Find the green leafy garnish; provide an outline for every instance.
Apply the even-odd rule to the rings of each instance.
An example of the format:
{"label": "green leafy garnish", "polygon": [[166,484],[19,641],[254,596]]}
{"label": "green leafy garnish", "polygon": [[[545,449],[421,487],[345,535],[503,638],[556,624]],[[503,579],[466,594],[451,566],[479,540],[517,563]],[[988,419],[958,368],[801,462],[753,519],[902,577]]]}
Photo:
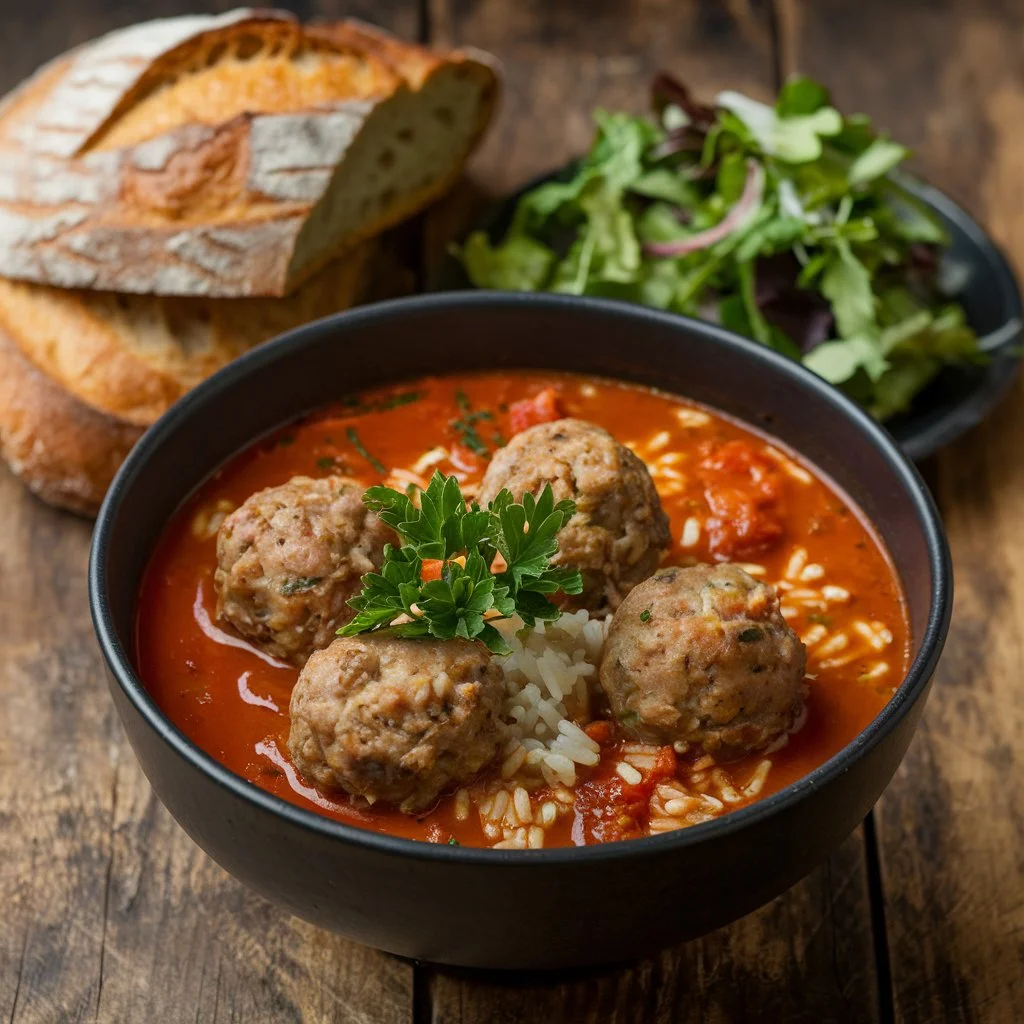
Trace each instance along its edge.
{"label": "green leafy garnish", "polygon": [[455,836],[450,836],[447,841],[447,845],[452,846],[460,846],[459,842],[453,837]]}
{"label": "green leafy garnish", "polygon": [[652,613],[649,608],[645,609],[641,612],[639,617],[641,622],[646,623],[650,621],[652,617]]}
{"label": "green leafy garnish", "polygon": [[375,471],[382,475],[386,474],[387,470],[383,463],[369,452],[363,444],[355,428],[350,426],[346,431],[346,435],[349,441],[360,455],[368,462]]}
{"label": "green leafy garnish", "polygon": [[318,458],[316,461],[317,468],[324,471],[329,471],[335,468],[337,464],[335,457],[331,456],[324,456]]}
{"label": "green leafy garnish", "polygon": [[[480,639],[493,653],[506,654],[511,650],[492,620],[518,615],[527,626],[557,619],[561,613],[551,598],[558,592],[579,594],[583,585],[579,571],[550,565],[558,550],[557,533],[576,512],[573,501],[555,502],[548,484],[537,498],[527,493],[518,504],[509,491],[503,489],[485,509],[465,501],[457,480],[436,471],[416,504],[408,494],[383,486],[370,487],[364,495],[364,504],[399,535],[400,547],[386,546],[381,571],[362,577],[362,592],[348,603],[358,614],[338,635],[349,636],[385,629],[397,636]],[[440,579],[422,580],[424,560],[440,561]]]}
{"label": "green leafy garnish", "polygon": [[280,590],[281,594],[285,596],[289,596],[312,589],[322,580],[322,577],[298,577],[287,581],[281,585]]}
{"label": "green leafy garnish", "polygon": [[468,276],[477,287],[607,296],[712,320],[804,363],[883,419],[905,410],[943,366],[975,364],[985,359],[960,307],[939,287],[939,253],[950,242],[937,215],[889,175],[909,153],[905,147],[875,132],[866,116],[839,114],[824,87],[802,76],[786,82],[772,106],[731,91],[720,93],[713,108],[694,103],[683,86],[659,75],[658,119],[596,111],[597,133],[590,152],[561,179],[547,182],[522,195],[504,237],[493,241],[480,231],[471,235],[459,252]]}

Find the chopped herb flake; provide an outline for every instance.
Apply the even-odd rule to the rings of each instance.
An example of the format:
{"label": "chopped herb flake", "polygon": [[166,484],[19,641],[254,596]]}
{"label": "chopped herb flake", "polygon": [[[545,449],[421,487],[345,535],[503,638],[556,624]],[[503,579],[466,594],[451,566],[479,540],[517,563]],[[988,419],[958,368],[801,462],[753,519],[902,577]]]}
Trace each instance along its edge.
{"label": "chopped herb flake", "polygon": [[299,577],[287,581],[281,585],[280,590],[281,594],[285,596],[289,596],[312,589],[322,580],[322,577]]}
{"label": "chopped herb flake", "polygon": [[808,619],[813,623],[819,624],[827,627],[831,626],[833,621],[831,617],[825,614],[816,612],[809,614]]}
{"label": "chopped herb flake", "polygon": [[422,393],[417,391],[400,392],[376,401],[364,402],[357,396],[350,396],[343,399],[341,404],[345,406],[349,413],[357,415],[378,412],[385,412],[416,401],[422,398]]}
{"label": "chopped herb flake", "polygon": [[641,612],[639,617],[641,622],[646,623],[650,621],[652,617],[651,611],[648,607]]}
{"label": "chopped herb flake", "polygon": [[346,432],[347,437],[349,441],[360,455],[368,462],[375,471],[382,475],[387,474],[387,469],[382,462],[370,453],[363,444],[355,428],[349,427]]}
{"label": "chopped herb flake", "polygon": [[332,456],[325,456],[317,459],[316,464],[318,468],[325,471],[329,471],[335,468],[336,464],[336,459]]}
{"label": "chopped herb flake", "polygon": [[447,845],[452,846],[460,846],[459,842],[453,837],[455,836],[450,836],[447,842]]}
{"label": "chopped herb flake", "polygon": [[[453,419],[450,423],[451,428],[458,434],[461,444],[478,456],[489,459],[491,452],[477,430],[477,423],[484,421],[494,421],[494,413],[488,410],[482,410],[474,411],[468,397],[462,390],[455,392],[455,401],[462,413],[460,417]],[[496,438],[501,435],[495,433]]]}

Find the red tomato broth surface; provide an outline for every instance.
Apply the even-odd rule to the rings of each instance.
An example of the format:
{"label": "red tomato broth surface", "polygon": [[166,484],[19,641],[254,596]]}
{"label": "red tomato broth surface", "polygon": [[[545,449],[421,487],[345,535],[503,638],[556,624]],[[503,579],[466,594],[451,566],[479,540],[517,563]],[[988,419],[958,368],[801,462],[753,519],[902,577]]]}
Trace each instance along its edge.
{"label": "red tomato broth surface", "polygon": [[[300,806],[364,828],[427,841],[489,846],[476,813],[458,822],[451,794],[425,815],[409,816],[383,806],[354,806],[344,794],[320,794],[300,778],[287,759],[288,704],[297,669],[273,665],[245,645],[232,646],[214,639],[216,531],[198,529],[212,514],[241,504],[251,493],[301,475],[349,474],[368,486],[386,479],[377,466],[410,468],[436,445],[450,447],[453,458],[436,466],[446,472],[458,470],[468,490],[479,481],[487,462],[470,449],[504,443],[513,431],[511,418],[526,424],[563,414],[597,423],[653,464],[674,543],[663,564],[727,559],[764,567],[763,580],[780,581],[796,547],[807,549],[807,564],[824,569],[823,582],[850,592],[850,600],[822,612],[804,608],[788,620],[799,635],[827,621],[830,632],[864,621],[885,623],[892,635],[889,671],[879,679],[862,680],[874,654],[823,670],[809,649],[807,721],[782,749],[767,755],[773,764],[760,797],[776,791],[810,772],[853,740],[876,716],[906,672],[910,637],[898,579],[881,545],[855,509],[813,469],[743,425],[675,397],[641,387],[587,377],[537,372],[498,372],[428,378],[363,394],[358,406],[341,403],[295,423],[252,446],[219,469],[173,517],[159,541],[142,582],[137,618],[136,655],[140,676],[162,710],[184,734],[226,767],[263,789]],[[642,806],[657,780],[646,773],[642,785],[631,787],[614,774],[615,752],[626,739],[617,729],[598,725],[604,755],[597,768],[580,770],[575,811],[548,829],[546,846],[600,841],[642,834]],[[758,754],[726,766],[741,783],[765,755]],[[659,760],[656,776],[691,766],[695,755]],[[706,521],[696,544],[683,548],[682,537],[691,516]],[[655,463],[668,453],[681,479],[661,479]],[[538,398],[536,415],[521,403]]]}

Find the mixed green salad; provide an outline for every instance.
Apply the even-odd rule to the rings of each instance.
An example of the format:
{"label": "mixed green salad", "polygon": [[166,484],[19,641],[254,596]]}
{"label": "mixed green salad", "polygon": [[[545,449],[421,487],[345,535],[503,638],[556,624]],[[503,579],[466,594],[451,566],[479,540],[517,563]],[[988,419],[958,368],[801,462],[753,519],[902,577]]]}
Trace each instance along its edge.
{"label": "mixed green salad", "polygon": [[589,153],[567,175],[532,189],[519,200],[507,234],[493,243],[483,231],[470,235],[459,254],[475,287],[597,295],[627,300],[712,320],[796,359],[846,391],[881,420],[902,411],[944,365],[982,362],[984,357],[960,307],[940,287],[940,254],[949,241],[936,215],[888,175],[907,155],[907,149],[874,131],[866,116],[842,116],[831,104],[826,89],[805,77],[788,81],[772,107],[735,92],[722,92],[711,107],[695,101],[683,85],[661,74],[653,84],[655,119],[597,111],[597,136]]}

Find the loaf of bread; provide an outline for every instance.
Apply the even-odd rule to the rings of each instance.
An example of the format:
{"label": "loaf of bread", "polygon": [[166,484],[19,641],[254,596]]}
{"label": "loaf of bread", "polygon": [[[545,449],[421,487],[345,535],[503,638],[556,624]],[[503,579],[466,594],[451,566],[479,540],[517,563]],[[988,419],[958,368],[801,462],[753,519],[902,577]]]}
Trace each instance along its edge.
{"label": "loaf of bread", "polygon": [[498,91],[495,70],[481,55],[432,52],[354,22],[306,28],[285,12],[240,10],[226,14],[156,20],[112,33],[52,61],[0,103],[0,275],[40,284],[115,292],[232,298],[287,295],[331,260],[423,207],[452,183],[491,118]]}
{"label": "loaf of bread", "polygon": [[61,289],[0,279],[0,454],[17,475],[44,501],[85,514],[95,513],[118,467],[143,431],[191,387],[259,343],[302,324],[350,307],[370,294],[372,272],[385,269],[392,284],[395,276],[384,264],[377,243],[369,240],[323,269],[292,295],[282,299],[214,299],[148,296]]}
{"label": "loaf of bread", "polygon": [[305,27],[287,12],[240,10],[226,14],[157,20],[117,31],[52,61],[0,103],[0,455],[34,492],[50,503],[87,514],[95,512],[115,472],[142,432],[191,387],[257,344],[311,320],[407,289],[404,273],[375,235],[425,206],[453,181],[492,116],[498,83],[490,58],[462,53],[435,53],[353,21]]}

